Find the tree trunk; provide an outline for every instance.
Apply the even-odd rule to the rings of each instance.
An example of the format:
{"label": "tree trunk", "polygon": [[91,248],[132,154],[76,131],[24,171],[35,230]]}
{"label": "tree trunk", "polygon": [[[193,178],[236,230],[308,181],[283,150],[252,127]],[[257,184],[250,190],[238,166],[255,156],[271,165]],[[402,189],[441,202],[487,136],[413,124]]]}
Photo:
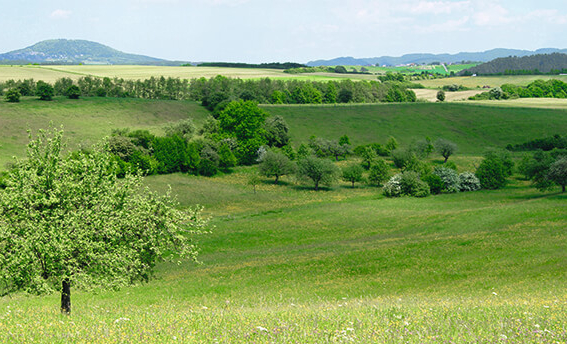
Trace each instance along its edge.
{"label": "tree trunk", "polygon": [[352,181],[352,188],[356,187],[355,186],[355,181]]}
{"label": "tree trunk", "polygon": [[443,163],[446,163],[449,157],[450,156],[444,156],[445,159]]}
{"label": "tree trunk", "polygon": [[564,193],[566,190],[566,186],[564,183],[562,186],[562,192]]}
{"label": "tree trunk", "polygon": [[279,175],[276,174],[275,176],[275,180],[274,184],[278,184]]}
{"label": "tree trunk", "polygon": [[315,181],[315,191],[318,191],[318,187],[319,181]]}
{"label": "tree trunk", "polygon": [[71,311],[71,301],[70,284],[70,280],[67,278],[62,281],[61,305],[61,313],[63,314],[70,315]]}

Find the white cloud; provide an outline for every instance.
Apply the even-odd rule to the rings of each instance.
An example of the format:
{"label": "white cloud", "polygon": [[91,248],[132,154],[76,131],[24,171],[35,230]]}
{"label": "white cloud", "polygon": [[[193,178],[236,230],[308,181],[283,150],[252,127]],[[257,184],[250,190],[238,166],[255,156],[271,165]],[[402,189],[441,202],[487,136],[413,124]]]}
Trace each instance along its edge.
{"label": "white cloud", "polygon": [[470,17],[466,16],[459,19],[453,20],[449,20],[445,22],[417,28],[416,27],[416,32],[425,33],[427,34],[441,32],[446,32],[469,31],[470,29],[468,25]]}
{"label": "white cloud", "polygon": [[468,9],[470,6],[470,1],[460,1],[456,2],[448,1],[420,1],[416,4],[414,3],[408,4],[404,4],[402,7],[404,10],[414,14],[450,14],[455,12],[459,12]]}
{"label": "white cloud", "polygon": [[567,15],[561,15],[558,11],[554,9],[550,10],[546,9],[540,9],[542,10],[537,10],[529,13],[525,18],[527,20],[544,20],[548,23],[563,25],[567,24]]}
{"label": "white cloud", "polygon": [[57,9],[52,12],[50,16],[55,19],[66,19],[70,17],[72,13],[72,11],[67,10]]}
{"label": "white cloud", "polygon": [[511,17],[508,10],[500,5],[496,4],[488,5],[479,11],[474,14],[474,23],[479,26],[495,26],[508,24],[516,20],[515,18]]}

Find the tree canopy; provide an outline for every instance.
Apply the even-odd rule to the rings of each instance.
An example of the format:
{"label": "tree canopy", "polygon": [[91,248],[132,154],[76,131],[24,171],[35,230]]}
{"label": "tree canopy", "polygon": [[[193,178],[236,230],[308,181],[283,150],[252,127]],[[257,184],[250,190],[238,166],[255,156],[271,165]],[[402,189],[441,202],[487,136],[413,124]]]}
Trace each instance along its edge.
{"label": "tree canopy", "polygon": [[63,155],[62,130],[40,131],[36,139],[30,137],[26,160],[17,160],[6,181],[6,188],[0,191],[0,294],[7,294],[20,290],[37,294],[62,291],[61,311],[70,314],[70,286],[85,289],[101,288],[111,289],[149,278],[156,263],[161,260],[196,259],[197,249],[192,240],[195,234],[203,233],[208,220],[200,218],[201,208],[179,210],[169,194],[161,196],[147,189],[141,189],[141,176],[128,174],[122,179],[117,179],[113,161],[102,145],[95,146],[91,151]]}

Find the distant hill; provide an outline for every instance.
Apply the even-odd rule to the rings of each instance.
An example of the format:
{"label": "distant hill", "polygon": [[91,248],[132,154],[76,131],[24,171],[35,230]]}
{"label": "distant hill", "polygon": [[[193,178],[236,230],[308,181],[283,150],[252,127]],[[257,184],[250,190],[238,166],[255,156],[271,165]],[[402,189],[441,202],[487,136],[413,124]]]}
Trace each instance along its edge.
{"label": "distant hill", "polygon": [[457,63],[463,61],[487,62],[500,57],[517,56],[527,56],[537,54],[547,54],[556,52],[567,53],[567,49],[544,48],[535,51],[508,49],[494,49],[482,52],[463,52],[455,54],[425,54],[427,53],[408,54],[398,57],[387,56],[367,58],[342,57],[329,60],[321,60],[311,61],[306,64],[309,66],[325,66],[348,65],[358,65],[362,66],[373,65],[380,65],[393,66],[413,63],[420,64],[428,64],[433,62],[450,63]]}
{"label": "distant hill", "polygon": [[547,73],[556,74],[567,72],[567,54],[561,53],[553,53],[549,54],[539,54],[530,56],[516,57],[518,56],[511,57],[499,58],[462,71],[458,74],[465,75],[477,74],[480,75],[503,74],[549,74]]}
{"label": "distant hill", "polygon": [[140,55],[125,53],[114,49],[102,44],[85,40],[78,40],[56,39],[42,41],[26,48],[5,53],[0,55],[0,64],[23,64],[28,63],[51,64],[88,64],[155,65],[179,65],[184,62],[171,61]]}

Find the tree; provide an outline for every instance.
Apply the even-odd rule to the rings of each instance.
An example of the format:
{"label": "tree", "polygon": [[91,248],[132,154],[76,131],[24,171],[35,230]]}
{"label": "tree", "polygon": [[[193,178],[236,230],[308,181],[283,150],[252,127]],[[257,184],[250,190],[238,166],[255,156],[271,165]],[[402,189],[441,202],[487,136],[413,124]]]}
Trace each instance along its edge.
{"label": "tree", "polygon": [[296,171],[295,165],[286,155],[268,150],[263,155],[262,159],[259,165],[259,173],[267,177],[275,177],[274,185],[278,183],[279,177],[290,174],[292,174]]}
{"label": "tree", "polygon": [[439,90],[437,93],[436,97],[439,102],[443,102],[445,99],[445,92],[443,90]]}
{"label": "tree", "polygon": [[553,163],[551,165],[547,174],[548,179],[554,182],[562,187],[562,192],[564,193],[566,189],[567,179],[567,157],[564,156],[559,158]]}
{"label": "tree", "polygon": [[227,137],[232,137],[237,139],[237,144],[236,155],[240,162],[244,164],[253,164],[256,160],[256,153],[261,146],[266,144],[266,135],[264,127],[264,123],[267,117],[267,113],[259,107],[257,103],[252,101],[244,101],[240,100],[229,103],[224,110],[220,113],[218,118],[219,127],[223,135]]}
{"label": "tree", "polygon": [[36,85],[36,95],[38,96],[40,100],[48,101],[52,100],[54,94],[54,90],[52,86],[49,84],[42,81],[38,81]]}
{"label": "tree", "polygon": [[66,89],[65,93],[69,99],[79,99],[80,95],[80,91],[79,87],[75,85],[71,85]]}
{"label": "tree", "polygon": [[370,165],[368,180],[369,183],[375,185],[380,185],[389,178],[389,170],[388,166],[385,161],[381,158],[377,158],[371,166]]}
{"label": "tree", "polygon": [[363,181],[363,173],[364,169],[358,164],[354,164],[348,166],[342,170],[342,179],[348,182],[352,182],[352,188],[354,188],[355,182],[359,182]]}
{"label": "tree", "polygon": [[313,181],[316,192],[318,189],[320,184],[331,184],[337,180],[341,170],[330,161],[325,159],[321,159],[316,157],[309,156],[298,161],[298,174],[299,176]]}
{"label": "tree", "polygon": [[166,125],[164,129],[165,129],[166,136],[180,136],[178,137],[183,138],[188,142],[192,138],[196,131],[196,127],[191,119],[189,118],[173,123]]}
{"label": "tree", "polygon": [[16,88],[12,88],[7,91],[5,96],[7,102],[19,102],[20,100],[21,95],[18,89]]}
{"label": "tree", "polygon": [[506,174],[504,165],[501,160],[495,157],[485,157],[483,161],[480,164],[475,173],[479,180],[482,188],[489,189],[498,189],[506,185]]}
{"label": "tree", "polygon": [[437,152],[443,156],[445,158],[444,163],[446,163],[449,157],[454,154],[457,150],[457,145],[454,143],[450,141],[445,139],[440,138],[435,141],[434,146]]}
{"label": "tree", "polygon": [[191,237],[204,231],[207,221],[201,218],[201,207],[184,211],[177,210],[170,194],[160,196],[146,189],[141,190],[142,181],[140,175],[128,175],[123,179],[117,179],[111,157],[101,145],[94,147],[89,153],[79,152],[63,157],[62,130],[40,131],[36,139],[30,139],[27,150],[27,160],[17,160],[7,180],[7,187],[0,192],[0,269],[1,293],[6,294],[21,290],[37,294],[61,291],[61,311],[68,315],[71,311],[71,287],[89,290],[95,288],[112,289],[150,278],[156,263],[161,260],[196,259],[196,249]]}
{"label": "tree", "polygon": [[360,156],[362,159],[361,165],[363,168],[368,170],[374,163],[377,158],[377,155],[375,151],[370,147],[365,147]]}
{"label": "tree", "polygon": [[265,122],[264,127],[266,134],[267,144],[272,147],[276,147],[280,148],[287,145],[290,139],[289,132],[289,127],[285,121],[282,116],[274,116],[272,117],[268,117]]}

